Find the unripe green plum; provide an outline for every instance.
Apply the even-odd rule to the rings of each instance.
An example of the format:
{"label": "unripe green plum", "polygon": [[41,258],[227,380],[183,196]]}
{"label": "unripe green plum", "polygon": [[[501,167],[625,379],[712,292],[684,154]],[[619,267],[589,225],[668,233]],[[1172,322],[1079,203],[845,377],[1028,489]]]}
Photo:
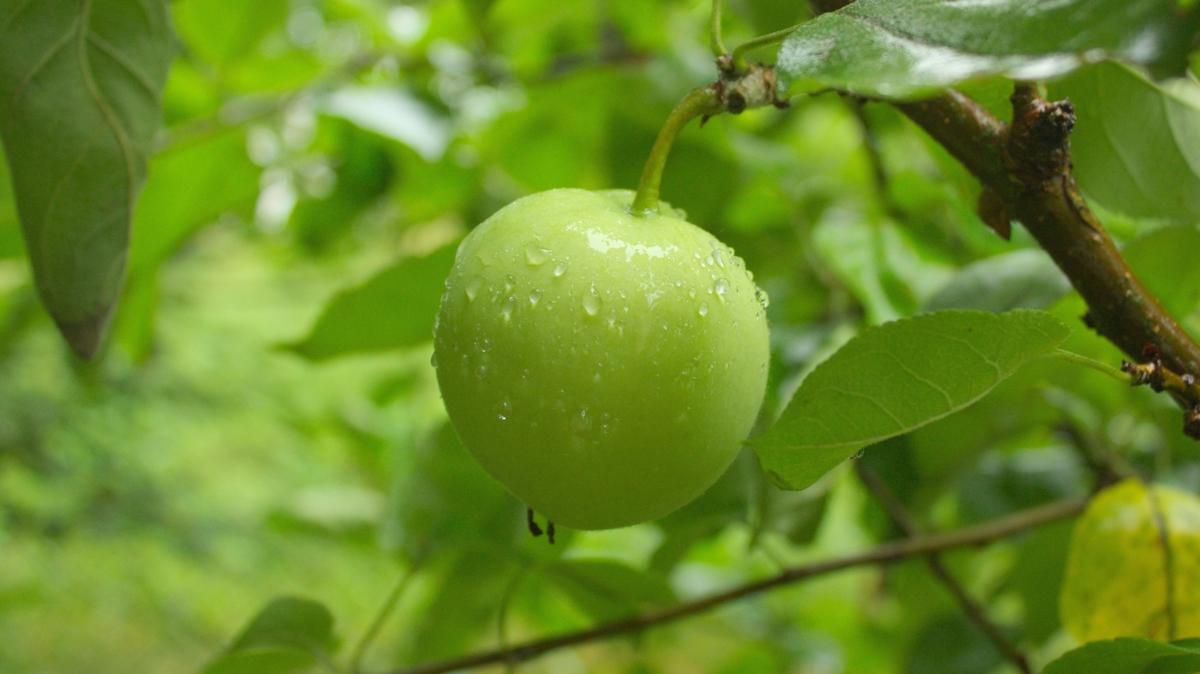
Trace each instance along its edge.
{"label": "unripe green plum", "polygon": [[463,240],[446,284],[435,332],[435,365],[446,409],[463,442],[484,467],[520,499],[555,522],[578,529],[615,528],[663,516],[699,496],[728,468],[754,423],[765,390],[769,352],[764,295],[733,250],[667,207],[641,217],[630,214],[631,192],[558,189],[523,197],[495,213]]}

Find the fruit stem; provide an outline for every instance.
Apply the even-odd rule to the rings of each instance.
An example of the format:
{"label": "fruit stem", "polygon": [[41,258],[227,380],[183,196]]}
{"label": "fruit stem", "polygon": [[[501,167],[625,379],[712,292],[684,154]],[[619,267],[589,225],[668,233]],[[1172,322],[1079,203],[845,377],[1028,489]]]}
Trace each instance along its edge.
{"label": "fruit stem", "polygon": [[683,127],[695,117],[713,115],[722,111],[716,89],[711,85],[692,90],[686,95],[668,116],[653,145],[645,165],[632,206],[633,214],[640,216],[658,212],[660,185],[663,172],[673,141]]}

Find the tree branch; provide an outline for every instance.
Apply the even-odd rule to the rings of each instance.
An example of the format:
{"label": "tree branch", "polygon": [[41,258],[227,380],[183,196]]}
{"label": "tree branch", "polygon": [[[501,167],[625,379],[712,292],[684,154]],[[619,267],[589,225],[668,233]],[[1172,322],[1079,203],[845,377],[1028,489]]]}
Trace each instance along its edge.
{"label": "tree branch", "polygon": [[[945,586],[969,620],[990,640],[1000,653],[1012,663],[1022,674],[1033,674],[1027,657],[1004,633],[1000,627],[990,619],[984,607],[974,600],[967,591],[950,572],[937,553],[930,553],[925,556],[925,560],[932,574]],[[900,530],[910,538],[921,533],[919,525],[876,472],[861,460],[854,460],[855,466],[859,479]]]}
{"label": "tree branch", "polygon": [[1081,512],[1086,504],[1085,500],[1068,500],[1016,513],[982,524],[946,533],[922,535],[883,544],[865,552],[787,569],[773,576],[668,608],[638,615],[574,632],[530,641],[523,644],[481,652],[450,660],[394,670],[390,674],[440,674],[495,664],[524,662],[558,649],[642,631],[648,628],[678,621],[710,611],[727,603],[811,578],[855,567],[887,564],[922,555],[987,544],[1047,523],[1069,518]]}
{"label": "tree branch", "polygon": [[1157,347],[1165,363],[1177,372],[1200,373],[1200,346],[1193,340],[1136,277],[1077,190],[1067,155],[1068,137],[1074,114],[1067,102],[1048,103],[1035,95],[1029,85],[1023,85],[1013,94],[1014,122],[1011,129],[970,99],[957,92],[915,103],[896,103],[897,107],[955,156],[991,192],[1014,218],[1021,221],[1056,263],[1090,307],[1085,322],[1131,357],[1138,358],[1148,344]]}

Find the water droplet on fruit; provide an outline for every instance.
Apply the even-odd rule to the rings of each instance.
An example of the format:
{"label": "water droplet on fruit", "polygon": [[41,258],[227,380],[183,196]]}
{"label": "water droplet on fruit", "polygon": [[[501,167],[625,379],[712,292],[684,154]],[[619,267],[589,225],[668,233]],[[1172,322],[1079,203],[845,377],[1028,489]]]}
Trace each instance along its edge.
{"label": "water droplet on fruit", "polygon": [[713,291],[721,301],[724,301],[724,295],[728,292],[729,288],[727,280],[723,278],[719,278],[714,282]]}
{"label": "water droplet on fruit", "polygon": [[480,278],[477,277],[470,280],[465,287],[464,292],[468,302],[472,301],[476,298],[482,282]]}
{"label": "water droplet on fruit", "polygon": [[511,274],[507,274],[504,287],[504,292],[511,292],[514,287],[515,287],[516,281],[515,277]]}
{"label": "water droplet on fruit", "polygon": [[587,315],[592,317],[596,316],[599,312],[601,304],[601,300],[594,285],[592,285],[588,293],[584,296],[582,304]]}
{"label": "water droplet on fruit", "polygon": [[724,257],[720,249],[714,249],[712,255],[713,260],[719,268],[724,268],[725,264]]}
{"label": "water droplet on fruit", "polygon": [[707,302],[702,302],[698,309],[698,315],[701,317],[706,317],[709,312],[709,307]]}
{"label": "water droplet on fruit", "polygon": [[541,291],[534,289],[536,290],[531,291],[528,298],[531,307],[536,307],[540,300],[542,296]]}
{"label": "water droplet on fruit", "polygon": [[477,340],[476,345],[480,352],[487,353],[492,347],[492,342],[488,337],[484,336]]}
{"label": "water droplet on fruit", "polygon": [[549,250],[536,245],[531,245],[526,248],[525,253],[526,260],[529,266],[534,267],[540,266],[546,262],[549,256]]}
{"label": "water droplet on fruit", "polygon": [[500,312],[501,317],[506,323],[511,321],[516,299],[514,296],[509,296],[506,300],[504,305],[501,307]]}
{"label": "water droplet on fruit", "polygon": [[592,427],[592,419],[587,407],[581,407],[576,415],[573,416],[571,424],[574,431],[581,434],[589,432]]}
{"label": "water droplet on fruit", "polygon": [[770,303],[769,297],[766,291],[765,291],[760,287],[756,287],[755,294],[755,298],[764,310],[768,308]]}
{"label": "water droplet on fruit", "polygon": [[560,262],[556,265],[552,271],[553,276],[556,278],[561,278],[565,274],[566,270],[566,265]]}
{"label": "water droplet on fruit", "polygon": [[502,422],[507,421],[511,415],[512,410],[511,407],[511,403],[506,399],[500,401],[496,407],[497,419]]}

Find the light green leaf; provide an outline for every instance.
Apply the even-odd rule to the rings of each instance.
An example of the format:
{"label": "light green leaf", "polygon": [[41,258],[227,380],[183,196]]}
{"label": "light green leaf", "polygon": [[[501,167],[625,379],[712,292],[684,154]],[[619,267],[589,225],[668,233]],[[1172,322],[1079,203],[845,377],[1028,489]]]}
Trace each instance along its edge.
{"label": "light green leaf", "polygon": [[1069,329],[1049,313],[1023,310],[1000,314],[972,311],[945,311],[905,319],[865,330],[817,368],[805,379],[776,424],[753,442],[764,470],[779,487],[802,490],[859,449],[917,428],[971,405],[1027,362],[1052,350],[1068,336]]}
{"label": "light green leaf", "polygon": [[1086,194],[1107,208],[1137,217],[1166,219],[1190,223],[1200,222],[1200,84],[1185,78],[1158,85],[1127,66],[1109,62],[1083,69],[1052,88],[1054,95],[1069,97],[1076,107],[1077,123],[1071,141],[1076,177]]}
{"label": "light green leaf", "polygon": [[271,29],[283,26],[289,7],[288,0],[179,0],[174,4],[173,11],[180,35],[190,49],[210,63],[222,68],[237,64],[255,49]]}
{"label": "light green leaf", "polygon": [[1043,251],[1026,249],[987,258],[961,268],[925,305],[926,310],[934,311],[953,308],[974,309],[996,312],[1002,312],[1020,308],[1041,309],[1050,306],[1070,290],[1070,285],[1062,273]]}
{"label": "light green leaf", "polygon": [[132,279],[152,272],[192,233],[226,213],[236,211],[248,217],[257,197],[260,171],[250,160],[245,149],[245,133],[239,129],[231,129],[207,138],[170,147],[152,158],[148,178],[136,211],[130,254],[130,274]]}
{"label": "light green leaf", "polygon": [[1123,0],[1066,0],[1033,4],[1027,0],[995,0],[987,2],[947,2],[943,0],[858,0],[835,12],[827,13],[801,25],[784,43],[778,55],[778,69],[796,90],[832,87],[869,95],[888,97],[913,97],[987,75],[1002,75],[1018,79],[1042,79],[1066,73],[1083,65],[1109,56],[1142,63],[1181,60],[1194,27],[1174,14],[1173,0],[1130,2]]}
{"label": "light green leaf", "polygon": [[8,3],[0,18],[0,131],[12,174],[17,205],[35,277],[43,301],[73,349],[85,357],[95,353],[103,337],[122,282],[134,202],[144,180],[146,162],[159,121],[160,98],[172,52],[170,29],[164,0],[65,0],[58,2]]}
{"label": "light green leaf", "polygon": [[425,257],[404,259],[387,268],[359,286],[339,293],[328,304],[307,337],[288,347],[297,353],[312,360],[321,360],[347,354],[394,349],[418,344],[431,340],[434,320],[438,309],[443,282],[453,262],[455,245],[443,248]]}
{"label": "light green leaf", "polygon": [[257,614],[222,655],[217,658],[204,669],[204,674],[288,674],[305,671],[319,661],[327,660],[333,641],[332,631],[333,619],[327,608],[318,602],[296,597],[281,597],[273,600]]}
{"label": "light green leaf", "polygon": [[1200,231],[1191,226],[1178,226],[1159,229],[1130,243],[1121,252],[1137,275],[1173,316],[1182,318],[1195,310],[1200,302],[1200,266],[1195,263],[1195,253],[1200,250]]}
{"label": "light green leaf", "polygon": [[1121,638],[1112,640],[1093,642],[1070,651],[1047,666],[1042,674],[1150,674],[1194,674],[1200,670],[1200,648],[1195,644],[1171,644],[1139,638]]}

